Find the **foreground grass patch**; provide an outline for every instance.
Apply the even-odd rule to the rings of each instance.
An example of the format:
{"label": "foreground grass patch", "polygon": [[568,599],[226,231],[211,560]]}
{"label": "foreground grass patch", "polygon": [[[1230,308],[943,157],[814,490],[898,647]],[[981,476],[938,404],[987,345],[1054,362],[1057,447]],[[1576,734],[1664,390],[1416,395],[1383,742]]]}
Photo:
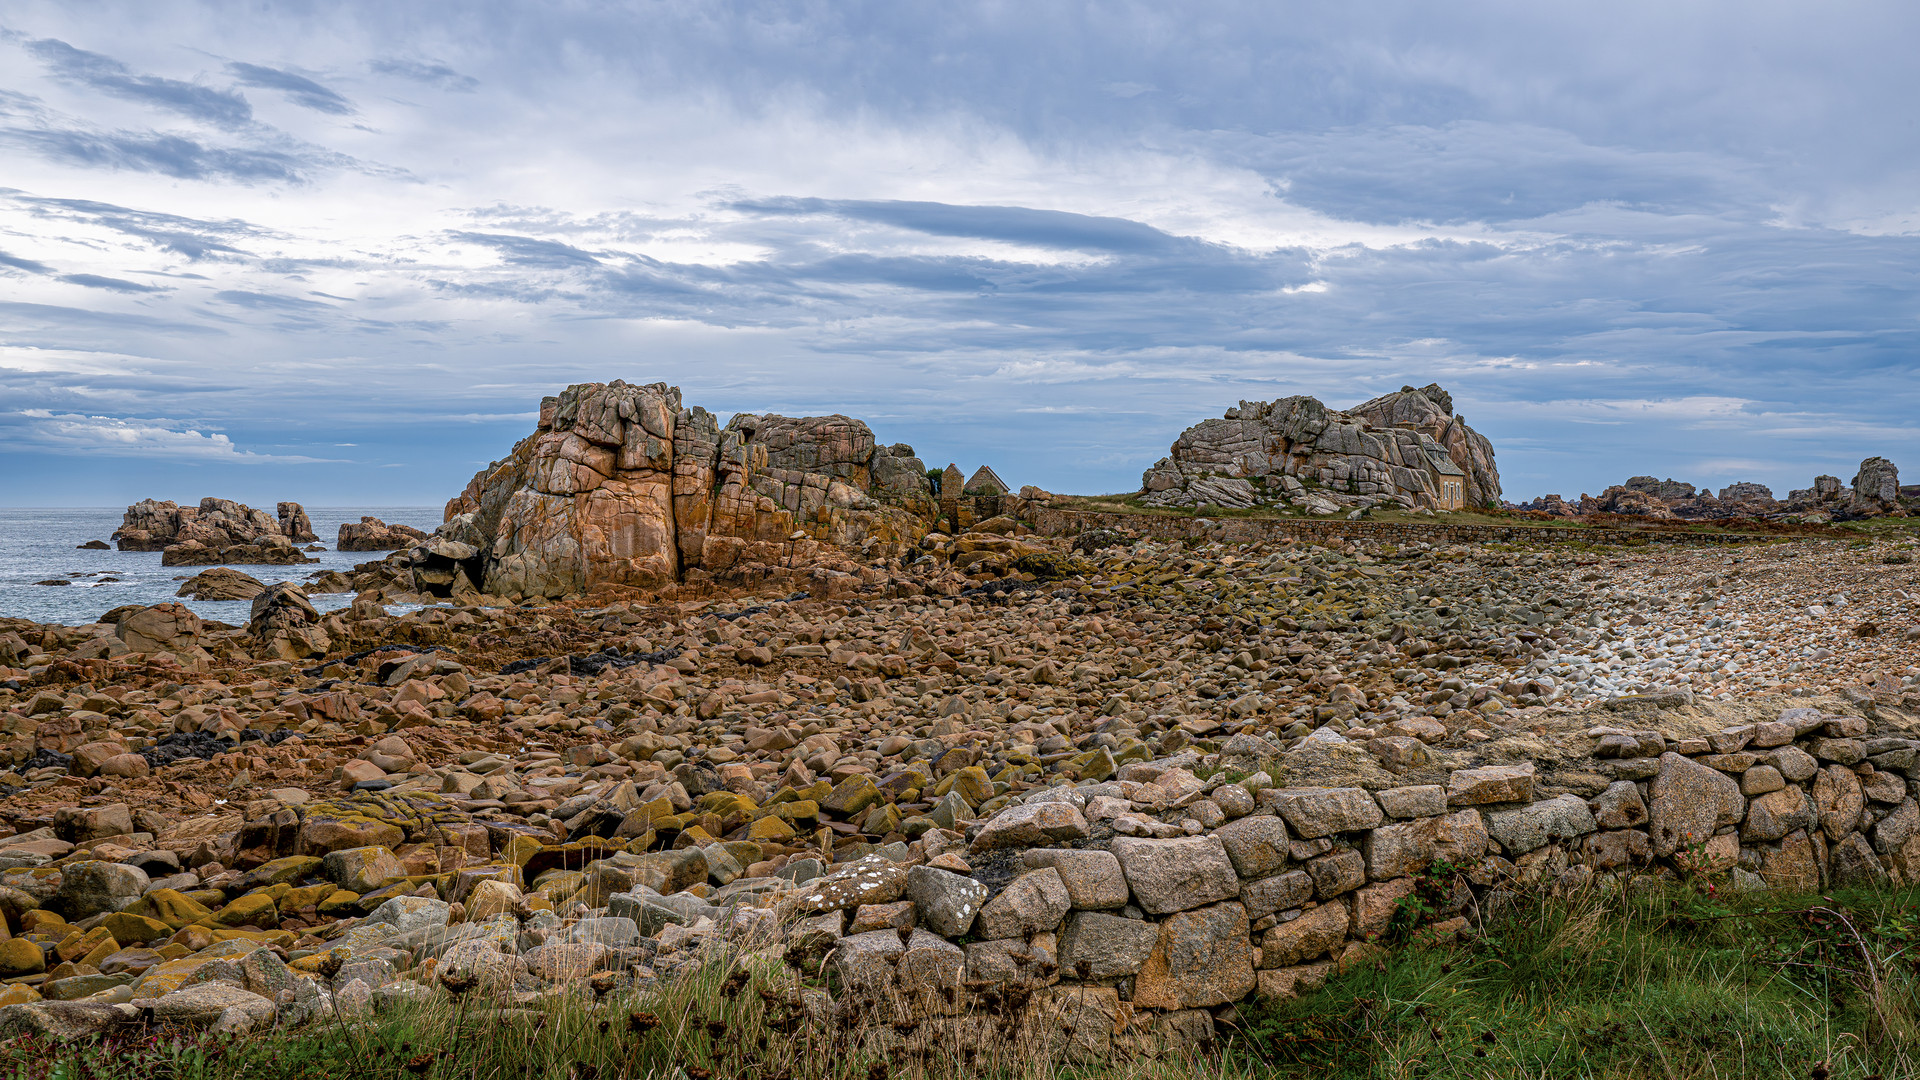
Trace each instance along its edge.
{"label": "foreground grass patch", "polygon": [[1920,889],[1800,898],[1763,894],[1721,903],[1683,892],[1572,900],[1514,899],[1504,911],[1490,913],[1485,933],[1457,947],[1401,949],[1385,962],[1348,972],[1309,997],[1250,1011],[1239,1046],[1257,1065],[1283,1076],[1350,1077],[1834,1078],[1916,1077],[1916,913]]}
{"label": "foreground grass patch", "polygon": [[20,1040],[0,1045],[0,1077],[39,1080],[307,1080],[313,1078],[576,1080],[646,1077],[698,1080],[957,1080],[977,1078],[1120,1080],[1201,1077],[1429,1078],[1790,1078],[1858,1080],[1919,1077],[1920,888],[1795,898],[1763,893],[1724,901],[1684,890],[1555,899],[1514,893],[1477,910],[1476,929],[1458,944],[1426,946],[1415,931],[1383,960],[1351,969],[1308,998],[1241,1007],[1238,1023],[1211,1046],[1102,1062],[1067,1063],[991,1037],[955,1041],[952,1031],[991,1032],[1000,1017],[983,1009],[934,1035],[850,1031],[831,1019],[823,997],[778,962],[716,959],[695,976],[648,993],[595,995],[585,984],[517,1010],[497,1011],[472,994],[422,993],[369,1018],[231,1040],[163,1031],[67,1046]]}

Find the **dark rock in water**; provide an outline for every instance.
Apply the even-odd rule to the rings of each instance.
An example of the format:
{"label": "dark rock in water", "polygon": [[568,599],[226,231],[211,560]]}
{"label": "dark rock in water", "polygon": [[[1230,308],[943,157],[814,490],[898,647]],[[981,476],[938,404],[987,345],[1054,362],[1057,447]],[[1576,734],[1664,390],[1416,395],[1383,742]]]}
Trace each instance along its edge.
{"label": "dark rock in water", "polygon": [[104,541],[98,540],[92,540],[77,546],[77,550],[111,550],[111,545]]}
{"label": "dark rock in water", "polygon": [[39,586],[67,586],[72,585],[70,581],[62,579],[48,579],[34,583]]}
{"label": "dark rock in water", "polygon": [[221,547],[210,546],[197,540],[189,540],[163,548],[162,566],[184,566],[238,564],[245,565],[293,565],[318,562],[304,554],[283,536],[267,535],[252,543]]}
{"label": "dark rock in water", "polygon": [[280,533],[295,543],[305,543],[318,541],[318,537],[313,531],[309,518],[301,504],[296,502],[279,502],[277,506],[278,522]]}
{"label": "dark rock in water", "polygon": [[363,516],[359,523],[342,523],[335,543],[338,551],[376,551],[408,548],[429,538],[428,534],[418,529],[402,524],[389,525],[374,516]]}
{"label": "dark rock in water", "polygon": [[247,574],[225,567],[216,567],[189,578],[174,595],[202,601],[250,600],[266,589],[265,584]]}
{"label": "dark rock in water", "polygon": [[345,593],[354,591],[351,581],[347,576],[337,571],[330,570],[314,574],[303,587],[309,595],[328,593]]}

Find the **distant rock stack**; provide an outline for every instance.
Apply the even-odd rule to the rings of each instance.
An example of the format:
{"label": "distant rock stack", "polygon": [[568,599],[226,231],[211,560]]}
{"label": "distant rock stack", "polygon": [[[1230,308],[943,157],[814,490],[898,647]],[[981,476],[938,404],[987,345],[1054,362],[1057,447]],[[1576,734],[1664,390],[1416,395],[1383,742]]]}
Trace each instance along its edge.
{"label": "distant rock stack", "polygon": [[122,551],[163,551],[162,565],[213,565],[229,563],[285,565],[312,562],[293,545],[316,539],[301,503],[279,502],[277,518],[235,501],[208,497],[195,506],[183,507],[171,501],[145,500],[127,507],[121,528],[112,535]]}
{"label": "distant rock stack", "polygon": [[1321,513],[1363,504],[1444,510],[1498,505],[1500,487],[1492,444],[1452,411],[1452,397],[1435,383],[1423,388],[1408,387],[1341,413],[1306,395],[1270,402],[1242,402],[1220,419],[1209,419],[1183,432],[1169,454],[1143,474],[1141,493],[1146,505],[1238,508],[1285,503]]}
{"label": "distant rock stack", "polygon": [[301,504],[294,502],[278,502],[277,509],[281,534],[295,543],[310,543],[318,540],[307,514]]}

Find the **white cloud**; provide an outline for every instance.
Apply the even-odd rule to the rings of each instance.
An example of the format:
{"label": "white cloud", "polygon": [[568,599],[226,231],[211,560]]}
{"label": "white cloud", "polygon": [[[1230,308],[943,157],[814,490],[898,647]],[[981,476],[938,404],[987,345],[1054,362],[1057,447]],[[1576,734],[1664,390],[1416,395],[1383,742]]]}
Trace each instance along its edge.
{"label": "white cloud", "polygon": [[16,450],[47,452],[66,455],[90,455],[167,460],[185,463],[276,465],[327,463],[328,459],[296,455],[263,454],[241,449],[224,433],[180,426],[181,421],[56,414],[38,408],[0,415],[0,443]]}

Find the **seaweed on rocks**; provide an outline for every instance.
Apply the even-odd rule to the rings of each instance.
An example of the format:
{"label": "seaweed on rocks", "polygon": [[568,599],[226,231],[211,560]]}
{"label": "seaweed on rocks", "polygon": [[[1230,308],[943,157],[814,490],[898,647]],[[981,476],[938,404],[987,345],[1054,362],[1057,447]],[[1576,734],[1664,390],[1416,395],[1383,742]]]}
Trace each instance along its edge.
{"label": "seaweed on rocks", "polygon": [[1023,581],[1016,579],[999,579],[963,590],[959,595],[964,598],[980,600],[991,603],[1006,603],[1023,594],[1039,593],[1044,587],[1042,583],[1037,581]]}
{"label": "seaweed on rocks", "polygon": [[335,664],[350,665],[380,652],[393,651],[421,654],[451,651],[442,646],[420,646],[403,643],[387,643],[357,652],[344,657],[327,660],[320,665],[303,671],[304,676],[318,678],[326,667]]}
{"label": "seaweed on rocks", "polygon": [[567,660],[567,673],[578,675],[598,675],[609,668],[622,669],[642,664],[664,664],[679,656],[682,650],[670,648],[648,653],[623,654],[617,646],[610,645],[598,652],[586,654],[570,654],[564,657],[536,657],[511,662],[501,669],[500,675],[513,675],[534,670],[559,659]]}
{"label": "seaweed on rocks", "polygon": [[261,742],[268,746],[276,746],[298,733],[292,730],[282,729],[269,732],[246,730],[241,732],[238,741],[231,740],[205,732],[177,732],[164,736],[151,747],[139,752],[151,768],[158,768],[181,760],[196,759],[206,760],[222,753],[228,753],[249,742]]}
{"label": "seaweed on rocks", "polygon": [[770,610],[770,604],[792,603],[810,599],[810,594],[805,591],[799,591],[789,596],[771,601],[767,604],[752,606],[738,611],[719,613],[714,616],[723,621],[734,621],[751,616],[765,613]]}
{"label": "seaweed on rocks", "polygon": [[72,756],[43,747],[35,752],[27,761],[18,766],[18,770],[22,772],[51,767],[66,769],[72,765]]}

